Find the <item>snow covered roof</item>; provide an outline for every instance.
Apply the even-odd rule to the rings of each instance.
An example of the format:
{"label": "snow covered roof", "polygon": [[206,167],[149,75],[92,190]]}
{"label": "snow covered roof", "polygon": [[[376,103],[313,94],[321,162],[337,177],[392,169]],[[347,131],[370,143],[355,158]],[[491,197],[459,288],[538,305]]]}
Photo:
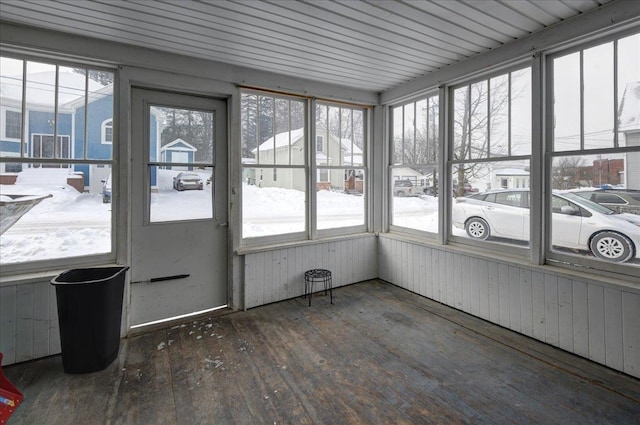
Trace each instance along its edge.
{"label": "snow covered roof", "polygon": [[[304,135],[304,128],[305,127],[293,130],[291,132],[287,131],[276,134],[275,139],[275,149],[276,149],[297,143]],[[274,138],[272,137],[260,144],[259,149],[262,152],[268,151],[274,149]],[[350,139],[342,138],[341,142],[343,150],[346,154],[351,154],[352,142]],[[357,145],[353,144],[353,154],[362,154],[362,150]],[[316,126],[321,129],[325,127],[321,123]],[[253,149],[252,152],[255,153],[257,149]]]}
{"label": "snow covered roof", "polygon": [[640,130],[640,81],[627,83],[620,105],[619,112],[619,130],[624,132]]}
{"label": "snow covered roof", "polygon": [[529,171],[523,169],[515,168],[506,168],[502,169],[496,170],[495,174],[498,175],[506,175],[523,176],[527,176],[530,174]]}
{"label": "snow covered roof", "polygon": [[189,151],[194,152],[198,149],[180,138],[179,138],[161,147],[160,151],[172,150],[173,151]]}
{"label": "snow covered roof", "polygon": [[[55,100],[55,94],[54,90],[56,79],[56,71],[46,71],[27,74],[27,100],[29,105],[49,107],[53,108]],[[85,82],[86,78],[83,74],[71,72],[60,72],[58,78],[59,91],[58,94],[58,103],[64,106],[80,99],[84,105]],[[5,100],[21,101],[22,97],[22,75],[12,76],[3,76],[0,88],[0,96]],[[89,85],[88,89],[91,94],[102,90],[106,87],[96,81],[89,79]]]}
{"label": "snow covered roof", "polygon": [[[304,133],[304,128],[305,127],[290,131],[292,132],[287,131],[280,133],[276,134],[275,139],[275,148],[287,146],[291,143],[292,146],[294,144],[303,137]],[[274,138],[272,137],[260,144],[259,149],[262,152],[270,150],[274,148]],[[256,148],[251,151],[256,153]]]}

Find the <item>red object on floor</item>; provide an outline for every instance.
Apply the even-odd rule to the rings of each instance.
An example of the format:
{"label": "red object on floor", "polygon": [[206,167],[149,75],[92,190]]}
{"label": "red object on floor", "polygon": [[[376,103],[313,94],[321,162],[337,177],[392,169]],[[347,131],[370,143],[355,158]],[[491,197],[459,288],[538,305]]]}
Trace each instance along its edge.
{"label": "red object on floor", "polygon": [[22,394],[4,375],[2,371],[2,360],[3,356],[0,352],[0,425],[5,425],[12,414],[24,398]]}

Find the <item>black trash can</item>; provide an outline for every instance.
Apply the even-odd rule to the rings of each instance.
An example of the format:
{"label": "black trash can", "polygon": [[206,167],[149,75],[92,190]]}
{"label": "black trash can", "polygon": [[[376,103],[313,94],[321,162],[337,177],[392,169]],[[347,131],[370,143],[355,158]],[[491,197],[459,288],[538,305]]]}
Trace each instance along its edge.
{"label": "black trash can", "polygon": [[115,360],[119,351],[122,308],[125,276],[129,267],[104,267],[102,268],[83,268],[69,270],[52,279],[51,284],[55,286],[57,303],[63,366],[65,372],[72,374],[88,373],[103,370]]}

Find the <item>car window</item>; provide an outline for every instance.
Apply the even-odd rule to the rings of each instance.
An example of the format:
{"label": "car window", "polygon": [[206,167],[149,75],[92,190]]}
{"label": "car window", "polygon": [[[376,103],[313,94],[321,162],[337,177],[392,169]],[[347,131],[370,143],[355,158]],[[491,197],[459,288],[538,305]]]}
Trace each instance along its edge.
{"label": "car window", "polygon": [[640,193],[627,193],[627,197],[628,196],[633,199],[637,201],[640,201]]}
{"label": "car window", "polygon": [[627,202],[623,199],[617,195],[608,193],[596,193],[592,199],[594,201],[599,203],[618,204],[626,204]]}
{"label": "car window", "polygon": [[566,207],[568,206],[573,208],[579,212],[580,208],[566,199],[558,197],[559,196],[553,196],[552,203],[552,212],[555,213],[562,213],[562,207]]}
{"label": "car window", "polygon": [[522,192],[500,192],[495,194],[495,202],[499,204],[516,207],[522,207]]}
{"label": "car window", "polygon": [[574,193],[564,193],[563,196],[570,199],[580,205],[583,205],[600,213],[607,215],[615,214],[614,211],[607,207],[587,199],[582,198],[578,196]]}

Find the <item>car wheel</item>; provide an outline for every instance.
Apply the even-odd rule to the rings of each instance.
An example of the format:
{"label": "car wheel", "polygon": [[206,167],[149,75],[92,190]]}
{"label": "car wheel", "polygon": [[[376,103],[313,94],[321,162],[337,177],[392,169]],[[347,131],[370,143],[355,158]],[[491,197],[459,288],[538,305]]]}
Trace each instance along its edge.
{"label": "car wheel", "polygon": [[470,219],[466,222],[465,229],[468,236],[473,239],[481,240],[485,240],[489,237],[490,233],[490,229],[488,223],[482,218],[475,217]]}
{"label": "car wheel", "polygon": [[613,232],[604,232],[596,234],[591,240],[590,247],[591,252],[597,257],[601,259],[616,262],[624,262],[630,259],[634,255],[633,243],[625,236],[621,234]]}

